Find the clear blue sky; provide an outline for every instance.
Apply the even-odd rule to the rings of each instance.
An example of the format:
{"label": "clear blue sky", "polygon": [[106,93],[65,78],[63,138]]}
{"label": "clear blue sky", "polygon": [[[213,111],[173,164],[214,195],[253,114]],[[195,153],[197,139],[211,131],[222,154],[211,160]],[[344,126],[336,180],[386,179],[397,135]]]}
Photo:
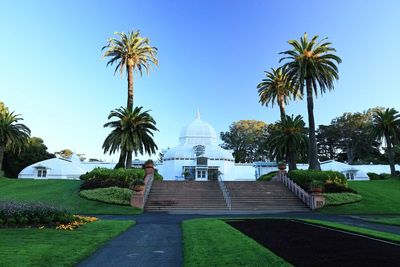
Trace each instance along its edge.
{"label": "clear blue sky", "polygon": [[[0,99],[12,110],[22,114],[33,135],[42,137],[51,152],[66,148],[71,148],[90,157],[111,159],[102,153],[101,145],[109,130],[102,127],[110,110],[126,104],[126,79],[113,74],[113,68],[106,68],[106,61],[101,59],[101,48],[113,32],[140,29],[143,36],[149,37],[153,45],[159,48],[159,67],[148,77],[136,78],[135,104],[151,110],[160,131],[156,135],[156,141],[160,148],[177,145],[181,127],[191,121],[199,107],[203,119],[213,125],[218,132],[227,130],[231,122],[243,119],[253,119],[274,122],[279,118],[279,108],[266,108],[259,105],[256,85],[263,77],[263,71],[278,66],[279,52],[289,48],[286,40],[299,38],[305,31],[312,35],[317,34],[330,39],[343,61],[340,65],[340,79],[335,85],[335,90],[317,99],[315,103],[316,124],[325,124],[345,112],[361,111],[377,106],[400,108],[399,99],[400,54],[396,52],[400,43],[400,1],[294,1],[228,0],[160,1],[64,1],[60,4],[53,1],[3,1],[0,11],[0,40],[2,53],[0,68]],[[287,109],[288,114],[301,114],[306,117],[306,102],[290,103]]]}

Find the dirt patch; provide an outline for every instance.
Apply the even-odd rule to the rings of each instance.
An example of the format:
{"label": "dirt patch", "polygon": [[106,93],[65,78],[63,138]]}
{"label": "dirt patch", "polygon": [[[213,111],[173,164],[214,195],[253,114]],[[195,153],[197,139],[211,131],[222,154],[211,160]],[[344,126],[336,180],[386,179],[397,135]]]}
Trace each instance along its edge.
{"label": "dirt patch", "polygon": [[386,243],[365,238],[305,224],[297,221],[269,219],[254,219],[252,220],[232,221],[227,223],[258,242],[285,260],[296,266],[363,266],[400,266],[400,246],[393,245]]}

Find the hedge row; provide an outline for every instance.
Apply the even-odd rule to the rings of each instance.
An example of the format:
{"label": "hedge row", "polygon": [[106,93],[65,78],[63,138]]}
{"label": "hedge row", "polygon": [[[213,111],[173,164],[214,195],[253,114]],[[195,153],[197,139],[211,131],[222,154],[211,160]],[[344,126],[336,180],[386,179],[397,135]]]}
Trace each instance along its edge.
{"label": "hedge row", "polygon": [[273,172],[271,172],[267,174],[261,175],[258,179],[258,181],[269,181],[278,174],[277,173],[276,171]]}
{"label": "hedge row", "polygon": [[124,181],[129,183],[136,179],[143,179],[145,175],[145,171],[143,169],[135,168],[126,169],[122,168],[117,169],[97,168],[96,168],[91,171],[87,173],[80,176],[81,181],[82,180],[89,180],[95,178],[109,180],[115,180]]}
{"label": "hedge row", "polygon": [[371,172],[368,172],[367,175],[369,176],[370,180],[382,180],[390,178],[391,176],[390,174],[384,173],[379,174]]}

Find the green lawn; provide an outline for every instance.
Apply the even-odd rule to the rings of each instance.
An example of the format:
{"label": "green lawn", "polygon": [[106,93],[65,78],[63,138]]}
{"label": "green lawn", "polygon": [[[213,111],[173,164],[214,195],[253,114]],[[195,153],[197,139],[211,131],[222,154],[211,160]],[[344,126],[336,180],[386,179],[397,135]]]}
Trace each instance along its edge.
{"label": "green lawn", "polygon": [[31,229],[27,228],[13,229],[0,229],[0,266],[63,266],[73,266],[91,254],[107,241],[124,231],[135,223],[132,221],[122,221],[101,220],[84,225],[75,230],[71,231],[52,229]]}
{"label": "green lawn", "polygon": [[359,202],[338,206],[329,206],[322,209],[319,211],[324,213],[345,214],[400,214],[400,179],[390,179],[386,180],[360,181],[353,181],[349,182],[349,186],[363,196],[363,199]]}
{"label": "green lawn", "polygon": [[22,179],[14,179],[0,178],[0,201],[11,200],[35,202],[40,201],[68,208],[79,214],[137,214],[143,212],[139,209],[135,209],[130,206],[115,205],[84,199],[78,195],[79,188],[81,181],[67,180],[44,180]]}
{"label": "green lawn", "polygon": [[356,233],[375,238],[389,241],[397,243],[400,243],[400,235],[383,232],[359,227],[351,226],[343,224],[325,221],[309,219],[298,219],[301,221],[310,222],[308,223],[325,226],[329,228],[337,229],[346,231]]}
{"label": "green lawn", "polygon": [[183,231],[184,255],[184,267],[201,266],[267,266],[291,266],[291,265],[258,243],[222,221],[217,219],[196,219],[192,220],[184,221],[182,225]]}

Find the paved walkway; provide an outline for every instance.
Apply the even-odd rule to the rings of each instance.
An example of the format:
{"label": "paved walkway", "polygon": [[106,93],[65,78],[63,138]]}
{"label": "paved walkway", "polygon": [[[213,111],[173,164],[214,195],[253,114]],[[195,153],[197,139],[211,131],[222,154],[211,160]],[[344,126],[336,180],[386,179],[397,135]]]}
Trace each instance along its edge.
{"label": "paved walkway", "polygon": [[386,232],[400,234],[400,227],[371,223],[355,217],[323,214],[311,212],[306,213],[291,213],[269,214],[208,214],[179,214],[157,213],[146,213],[139,215],[124,216],[110,215],[96,216],[104,219],[125,220],[135,220],[138,224],[112,240],[77,266],[133,266],[150,267],[157,266],[170,267],[168,266],[178,267],[183,265],[181,222],[188,219],[196,218],[231,217],[239,218],[244,217],[292,217],[301,218],[318,219],[346,224]]}

